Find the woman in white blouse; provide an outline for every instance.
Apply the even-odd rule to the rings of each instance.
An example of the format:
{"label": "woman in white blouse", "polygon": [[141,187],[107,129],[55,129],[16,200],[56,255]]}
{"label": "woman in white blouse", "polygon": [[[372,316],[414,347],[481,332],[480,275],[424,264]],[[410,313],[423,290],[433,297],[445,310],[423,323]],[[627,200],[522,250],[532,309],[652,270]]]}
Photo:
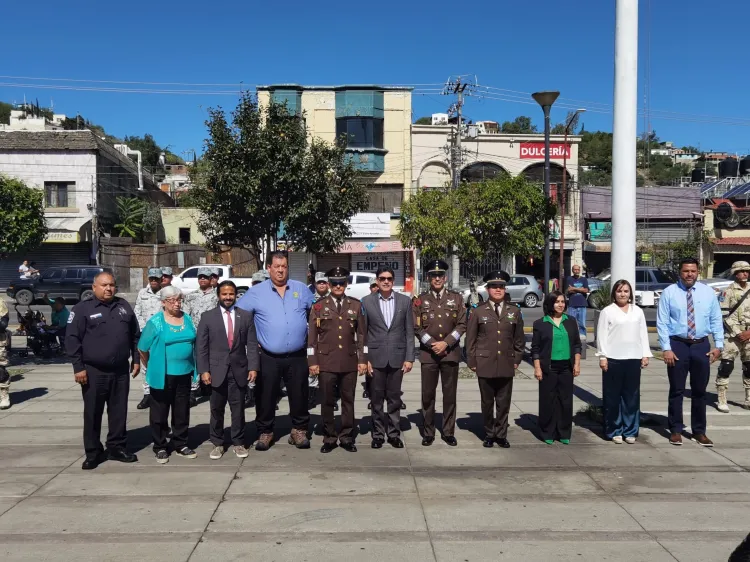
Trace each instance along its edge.
{"label": "woman in white blouse", "polygon": [[627,280],[619,280],[614,285],[612,291],[612,303],[601,311],[597,327],[597,346],[602,372],[602,383],[605,435],[615,443],[620,444],[624,441],[630,444],[635,443],[639,430],[640,408],[640,383],[641,369],[646,367],[652,354],[650,350],[646,321],[642,310],[634,304],[634,296],[632,288]]}

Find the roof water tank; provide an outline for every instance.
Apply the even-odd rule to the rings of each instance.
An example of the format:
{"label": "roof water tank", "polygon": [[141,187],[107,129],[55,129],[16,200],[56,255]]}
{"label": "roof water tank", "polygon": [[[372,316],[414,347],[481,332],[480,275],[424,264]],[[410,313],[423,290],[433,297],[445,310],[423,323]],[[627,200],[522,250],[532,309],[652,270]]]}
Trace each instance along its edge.
{"label": "roof water tank", "polygon": [[750,155],[747,155],[740,160],[739,165],[739,173],[741,176],[750,175]]}
{"label": "roof water tank", "polygon": [[738,173],[738,163],[736,159],[732,157],[728,157],[720,162],[718,168],[720,178],[732,177],[736,177]]}
{"label": "roof water tank", "polygon": [[691,183],[701,183],[705,181],[705,169],[701,167],[702,168],[696,168],[692,170],[691,175]]}

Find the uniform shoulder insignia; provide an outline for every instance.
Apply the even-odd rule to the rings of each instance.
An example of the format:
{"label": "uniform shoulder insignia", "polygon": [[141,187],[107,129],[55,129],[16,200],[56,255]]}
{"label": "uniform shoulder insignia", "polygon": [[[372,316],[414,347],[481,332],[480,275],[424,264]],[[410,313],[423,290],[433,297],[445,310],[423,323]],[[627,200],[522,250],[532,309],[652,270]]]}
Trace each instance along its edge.
{"label": "uniform shoulder insignia", "polygon": [[322,304],[318,303],[316,303],[313,307],[315,311],[320,311],[322,308]]}
{"label": "uniform shoulder insignia", "polygon": [[422,303],[421,298],[417,298],[414,302],[414,303],[416,306],[420,306]]}

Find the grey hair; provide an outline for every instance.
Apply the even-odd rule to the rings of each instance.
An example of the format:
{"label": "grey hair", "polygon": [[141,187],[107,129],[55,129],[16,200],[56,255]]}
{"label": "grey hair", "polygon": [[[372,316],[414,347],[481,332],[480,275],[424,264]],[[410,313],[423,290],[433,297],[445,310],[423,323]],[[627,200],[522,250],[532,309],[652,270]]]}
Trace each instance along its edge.
{"label": "grey hair", "polygon": [[159,291],[159,296],[162,301],[166,301],[165,300],[183,295],[182,291],[178,288],[172,285],[168,285]]}

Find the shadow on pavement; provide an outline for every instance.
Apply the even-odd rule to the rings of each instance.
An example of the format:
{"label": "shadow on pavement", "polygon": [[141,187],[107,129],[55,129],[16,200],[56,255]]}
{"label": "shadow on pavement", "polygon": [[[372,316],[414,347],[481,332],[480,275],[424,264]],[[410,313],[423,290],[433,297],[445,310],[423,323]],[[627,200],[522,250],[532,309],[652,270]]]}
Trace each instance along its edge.
{"label": "shadow on pavement", "polygon": [[14,391],[11,385],[10,394],[12,403],[17,405],[24,402],[30,400],[44,396],[48,393],[48,389],[45,387]]}

